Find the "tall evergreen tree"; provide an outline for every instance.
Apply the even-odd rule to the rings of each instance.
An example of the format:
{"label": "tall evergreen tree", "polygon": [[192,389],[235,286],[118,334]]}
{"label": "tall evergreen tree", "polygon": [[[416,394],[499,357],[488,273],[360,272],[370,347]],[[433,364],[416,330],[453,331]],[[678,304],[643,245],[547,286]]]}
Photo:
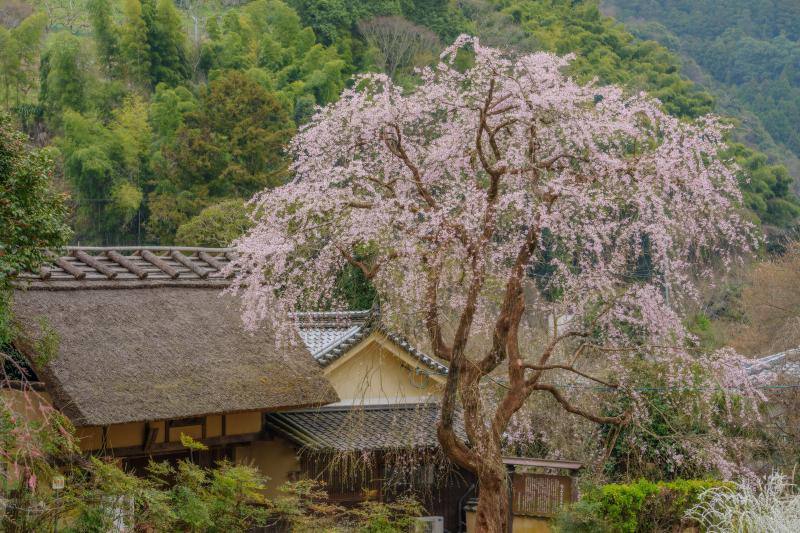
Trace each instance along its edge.
{"label": "tall evergreen tree", "polygon": [[148,39],[150,47],[151,67],[150,65],[151,79],[153,85],[163,82],[173,86],[183,81],[189,77],[189,69],[186,58],[186,41],[180,18],[172,0],[145,0],[143,7],[145,20],[148,26]]}
{"label": "tall evergreen tree", "polygon": [[141,85],[148,85],[150,80],[149,74],[151,65],[150,48],[148,41],[148,29],[144,19],[140,0],[124,0],[124,22],[120,30],[120,55],[123,62],[125,75],[130,82]]}
{"label": "tall evergreen tree", "polygon": [[51,117],[58,118],[65,109],[81,111],[85,108],[88,80],[85,56],[82,51],[78,38],[69,33],[61,32],[56,35],[48,51],[43,55],[40,67],[40,91],[39,100]]}
{"label": "tall evergreen tree", "polygon": [[119,51],[120,45],[118,35],[118,30],[111,18],[111,8],[109,0],[89,0],[88,9],[94,37],[97,47],[98,55],[102,62],[107,73],[112,77],[118,74],[119,66]]}

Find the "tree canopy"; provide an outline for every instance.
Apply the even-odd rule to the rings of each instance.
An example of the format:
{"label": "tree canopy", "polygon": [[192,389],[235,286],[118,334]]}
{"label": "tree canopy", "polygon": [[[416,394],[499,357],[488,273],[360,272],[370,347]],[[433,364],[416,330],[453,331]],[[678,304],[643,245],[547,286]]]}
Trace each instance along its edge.
{"label": "tree canopy", "polygon": [[[358,268],[376,289],[386,322],[411,335],[425,335],[435,357],[450,363],[438,427],[439,442],[451,460],[477,474],[482,489],[476,522],[483,531],[505,531],[508,501],[501,447],[512,418],[528,402],[552,397],[563,410],[599,423],[619,424],[635,414],[631,411],[608,414],[580,407],[557,385],[559,377],[588,379],[630,396],[630,369],[642,357],[665,364],[673,383],[693,383],[696,369],[706,366],[720,382],[749,389],[739,356],[721,351],[703,362],[687,348],[693,342],[680,317],[682,305],[696,297],[695,282],[756,244],[751,228],[736,212],[742,198],[735,173],[722,161],[724,125],[711,116],[687,122],[667,114],[656,100],[641,93],[629,95],[618,87],[579,83],[564,74],[572,59],[545,53],[510,56],[463,35],[443,55],[442,62],[421,72],[422,85],[406,92],[383,74],[363,75],[336,102],[325,107],[292,141],[293,177],[290,183],[256,196],[257,224],[236,244],[239,255],[229,270],[237,274],[231,291],[243,294],[245,323],[254,328],[264,319],[281,332],[293,327],[292,311],[335,305],[337,282],[346,264]],[[542,336],[541,327],[556,306],[569,320],[560,333]],[[453,428],[457,408],[463,413],[468,443]],[[551,270],[544,284],[529,274],[546,263]],[[465,70],[456,59],[467,48],[474,59]],[[486,396],[496,376],[505,381]],[[711,392],[700,401],[715,402]]]}

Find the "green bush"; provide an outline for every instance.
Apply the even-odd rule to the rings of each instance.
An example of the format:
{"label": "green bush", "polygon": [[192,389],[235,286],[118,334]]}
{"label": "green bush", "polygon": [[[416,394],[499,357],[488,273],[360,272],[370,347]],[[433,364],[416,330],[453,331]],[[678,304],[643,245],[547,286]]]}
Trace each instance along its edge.
{"label": "green bush", "polygon": [[606,531],[610,533],[640,533],[656,531],[669,531],[677,527],[693,525],[684,520],[685,512],[697,503],[699,494],[710,488],[731,485],[723,482],[711,480],[686,480],[681,479],[669,482],[654,482],[643,480],[626,484],[610,484],[587,490],[581,500],[563,512],[557,517],[555,525],[558,531],[568,533],[586,533],[598,531]]}

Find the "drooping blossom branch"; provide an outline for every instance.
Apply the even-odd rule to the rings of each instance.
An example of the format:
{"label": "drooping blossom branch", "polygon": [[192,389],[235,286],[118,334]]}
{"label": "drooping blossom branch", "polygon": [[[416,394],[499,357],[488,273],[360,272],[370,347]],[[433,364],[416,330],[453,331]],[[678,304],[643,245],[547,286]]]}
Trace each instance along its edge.
{"label": "drooping blossom branch", "polygon": [[[629,390],[626,360],[643,359],[671,364],[675,384],[691,378],[696,359],[686,348],[692,341],[681,321],[682,304],[697,295],[694,281],[729,263],[756,243],[752,228],[736,214],[741,199],[733,169],[720,158],[725,127],[713,116],[686,123],[663,112],[657,100],[612,86],[581,85],[563,73],[572,58],[543,53],[516,56],[482,46],[477,39],[462,35],[443,55],[437,66],[420,70],[421,86],[406,92],[381,73],[362,75],[335,103],[320,109],[292,142],[294,180],[253,198],[256,226],[236,243],[240,256],[229,268],[237,273],[230,291],[242,293],[245,323],[251,328],[266,320],[280,332],[292,329],[291,311],[335,304],[335,278],[348,263],[358,268],[371,280],[381,299],[384,321],[427,339],[434,355],[450,364],[438,432],[443,447],[453,461],[476,472],[482,485],[477,525],[498,532],[504,525],[506,500],[501,449],[510,420],[539,392],[554,399],[564,410],[597,422],[621,423],[629,413],[607,416],[575,405],[553,380],[565,372]],[[535,332],[548,320],[554,303],[559,305],[566,330],[543,340]],[[502,385],[495,402],[487,402],[479,393],[487,378]],[[747,378],[731,365],[715,364],[711,370],[725,371],[722,380]],[[467,69],[457,68],[456,54],[467,48],[474,58]],[[468,441],[461,441],[453,428],[460,408]],[[368,243],[369,258],[355,254]]]}

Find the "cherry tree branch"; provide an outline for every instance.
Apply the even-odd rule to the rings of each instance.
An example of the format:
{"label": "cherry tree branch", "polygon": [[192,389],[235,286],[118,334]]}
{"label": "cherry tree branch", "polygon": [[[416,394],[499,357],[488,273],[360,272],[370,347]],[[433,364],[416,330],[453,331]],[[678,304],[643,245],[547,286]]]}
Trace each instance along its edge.
{"label": "cherry tree branch", "polygon": [[[545,365],[536,365],[528,363],[521,363],[517,365],[524,369],[534,370],[538,372],[542,372],[550,370],[554,370],[558,369],[562,370],[569,371],[587,379],[594,381],[610,388],[618,388],[618,384],[614,384],[583,372],[575,368],[574,365],[559,364]],[[531,384],[537,382],[534,380]]]}
{"label": "cherry tree branch", "polygon": [[417,191],[429,207],[434,208],[438,205],[429,190],[427,190],[422,181],[421,173],[418,166],[412,162],[403,145],[402,133],[398,124],[394,123],[389,125],[394,131],[396,138],[392,138],[383,130],[381,135],[385,144],[391,153],[400,159],[411,172]]}
{"label": "cherry tree branch", "polygon": [[541,383],[537,383],[532,385],[531,389],[546,391],[567,411],[599,424],[615,424],[613,425],[623,424],[628,418],[628,413],[615,416],[604,416],[595,414],[576,406],[569,401],[554,385]]}

